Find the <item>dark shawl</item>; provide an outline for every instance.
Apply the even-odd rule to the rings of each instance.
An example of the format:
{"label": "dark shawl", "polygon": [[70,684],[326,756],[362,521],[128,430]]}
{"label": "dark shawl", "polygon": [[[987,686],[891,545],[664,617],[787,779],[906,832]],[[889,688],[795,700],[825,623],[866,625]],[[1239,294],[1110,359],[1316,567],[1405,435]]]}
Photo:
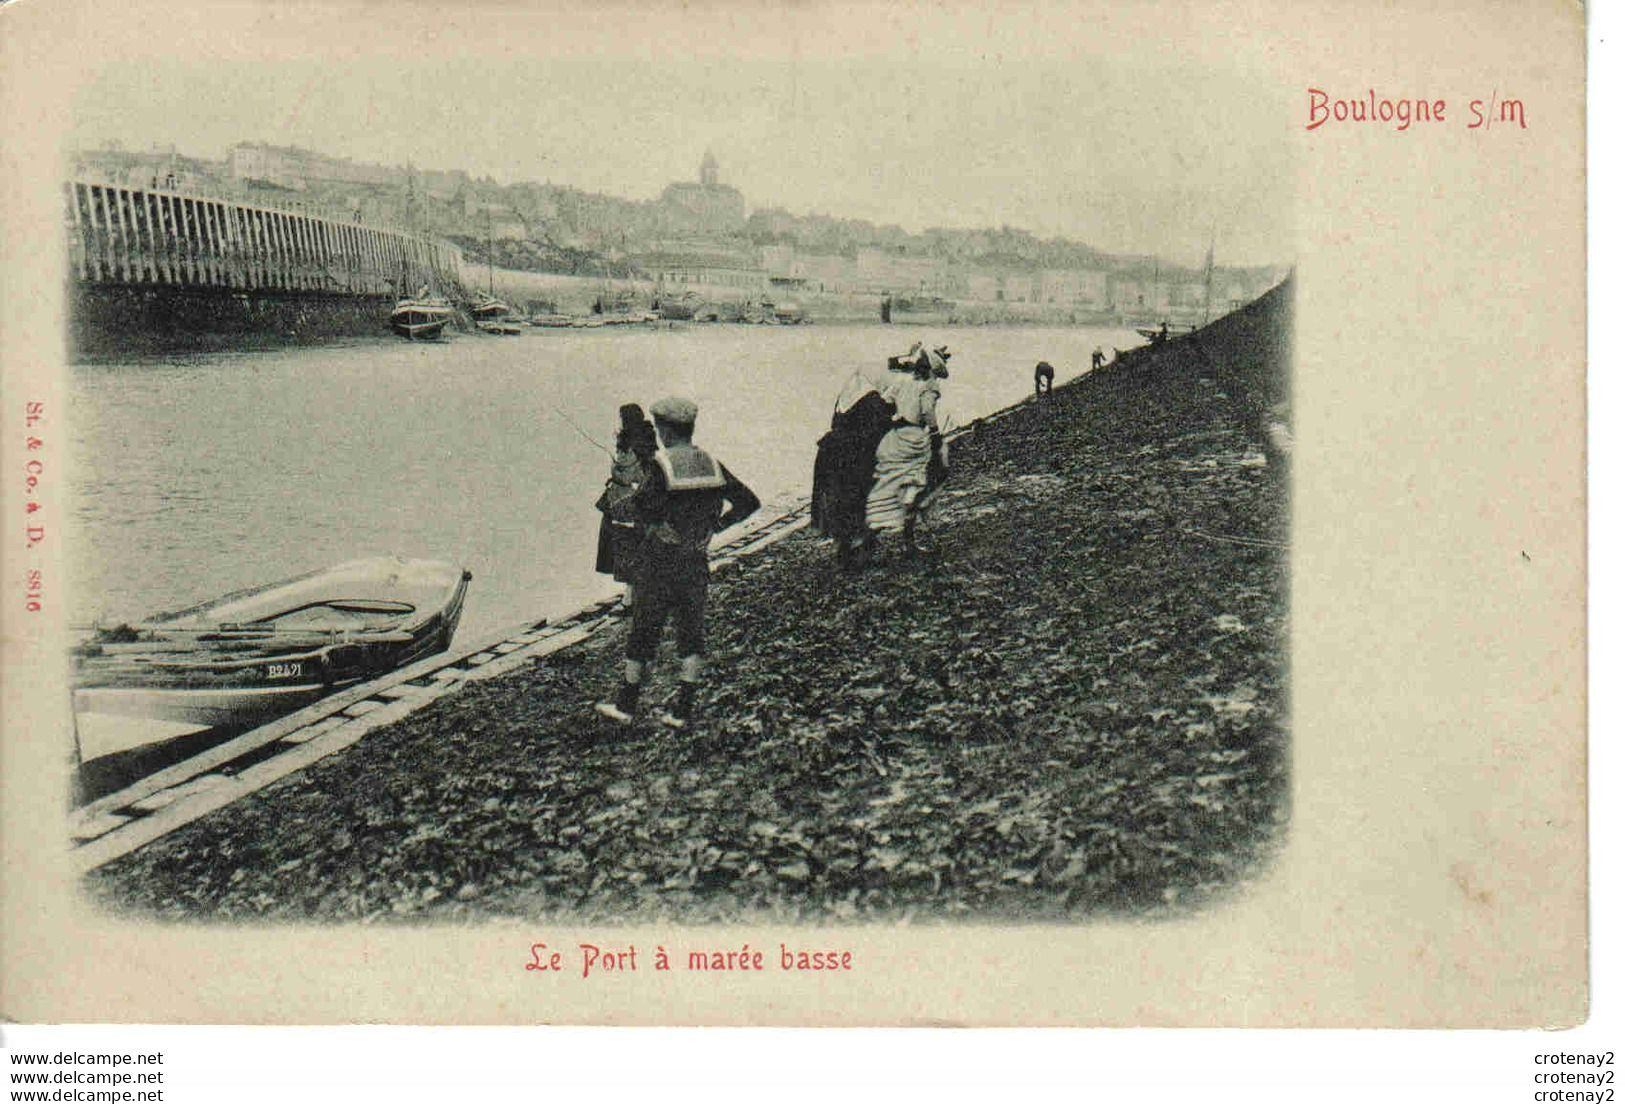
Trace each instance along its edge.
{"label": "dark shawl", "polygon": [[873,482],[876,448],[890,427],[894,408],[875,390],[870,390],[848,409],[834,415],[830,431],[819,441],[813,481],[812,524],[818,530],[837,539],[849,538],[863,532],[865,527],[865,505]]}

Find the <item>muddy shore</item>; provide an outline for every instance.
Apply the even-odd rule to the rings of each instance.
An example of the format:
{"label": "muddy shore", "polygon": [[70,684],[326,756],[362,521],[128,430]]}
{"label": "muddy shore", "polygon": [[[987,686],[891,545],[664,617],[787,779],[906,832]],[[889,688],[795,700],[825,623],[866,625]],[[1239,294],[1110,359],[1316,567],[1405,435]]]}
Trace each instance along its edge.
{"label": "muddy shore", "polygon": [[[614,686],[625,625],[510,675],[468,686],[346,750],[89,874],[88,890],[118,912],[177,919],[458,922],[501,916],[606,921],[1055,919],[1181,913],[1240,890],[1265,867],[1287,830],[1287,482],[1276,423],[1283,419],[1290,298],[1285,288],[1197,335],[1133,354],[955,442],[952,479],[934,508],[919,561],[890,558],[858,576],[837,573],[829,544],[805,531],[717,575],[707,621],[713,660],[695,731],[609,727],[590,708]],[[676,669],[668,635],[648,698],[669,692]]]}

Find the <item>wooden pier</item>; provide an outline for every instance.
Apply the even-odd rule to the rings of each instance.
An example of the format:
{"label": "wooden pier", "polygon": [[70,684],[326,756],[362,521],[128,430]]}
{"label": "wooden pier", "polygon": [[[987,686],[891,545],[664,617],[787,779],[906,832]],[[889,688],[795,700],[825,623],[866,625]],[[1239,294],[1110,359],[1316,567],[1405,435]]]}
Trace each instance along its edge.
{"label": "wooden pier", "polygon": [[444,288],[460,285],[460,251],[448,243],[426,236],[301,212],[179,192],[73,180],[65,189],[72,273],[83,282],[217,287],[241,291],[299,291],[362,295],[408,294],[425,282]]}

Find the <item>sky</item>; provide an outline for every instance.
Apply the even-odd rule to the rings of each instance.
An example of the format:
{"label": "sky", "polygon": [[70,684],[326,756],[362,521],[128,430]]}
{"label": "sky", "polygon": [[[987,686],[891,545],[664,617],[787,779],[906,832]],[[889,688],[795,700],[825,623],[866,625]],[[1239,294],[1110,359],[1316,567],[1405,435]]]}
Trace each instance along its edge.
{"label": "sky", "polygon": [[707,148],[751,208],[770,206],[921,228],[1013,226],[1045,237],[1062,236],[1117,253],[1155,253],[1177,263],[1198,265],[1212,235],[1220,264],[1282,264],[1292,262],[1292,128],[1282,89],[1219,58],[1182,56],[1161,41],[1120,48],[1121,27],[1007,27],[958,18],[897,20],[873,6],[840,13],[797,5],[782,10],[782,34],[738,26],[740,9],[698,6],[646,13],[616,8],[596,21],[562,12],[543,20],[531,9],[427,37],[356,34],[353,9],[300,20],[294,5],[284,27],[247,14],[242,35],[204,37],[205,48],[188,48],[186,32],[84,64],[72,98],[70,143],[82,149],[117,139],[130,149],[173,144],[183,153],[219,159],[238,140],[294,145],[365,161],[465,170],[506,183],[536,180],[650,200],[670,181],[692,179]]}

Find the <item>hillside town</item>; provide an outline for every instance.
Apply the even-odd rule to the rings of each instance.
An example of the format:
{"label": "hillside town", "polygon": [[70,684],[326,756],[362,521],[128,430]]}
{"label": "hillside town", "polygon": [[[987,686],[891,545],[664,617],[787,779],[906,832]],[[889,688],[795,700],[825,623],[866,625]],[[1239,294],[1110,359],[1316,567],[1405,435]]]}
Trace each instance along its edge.
{"label": "hillside town", "polygon": [[902,227],[754,205],[725,180],[715,155],[706,150],[693,180],[671,182],[655,200],[640,201],[549,183],[502,184],[464,172],[366,163],[299,148],[244,141],[232,146],[221,161],[182,155],[172,145],[137,152],[114,146],[74,153],[72,171],[77,179],[264,203],[332,218],[431,234],[457,245],[470,266],[594,280],[646,282],[668,292],[694,291],[712,298],[886,302],[900,313],[941,311],[957,320],[1152,321],[1198,322],[1247,303],[1281,280],[1285,268],[1214,265],[1211,242],[1193,241],[1193,254],[1208,246],[1208,263],[1191,267],[1155,257],[1114,255],[1062,238],[1041,239],[1018,228],[906,230]]}

